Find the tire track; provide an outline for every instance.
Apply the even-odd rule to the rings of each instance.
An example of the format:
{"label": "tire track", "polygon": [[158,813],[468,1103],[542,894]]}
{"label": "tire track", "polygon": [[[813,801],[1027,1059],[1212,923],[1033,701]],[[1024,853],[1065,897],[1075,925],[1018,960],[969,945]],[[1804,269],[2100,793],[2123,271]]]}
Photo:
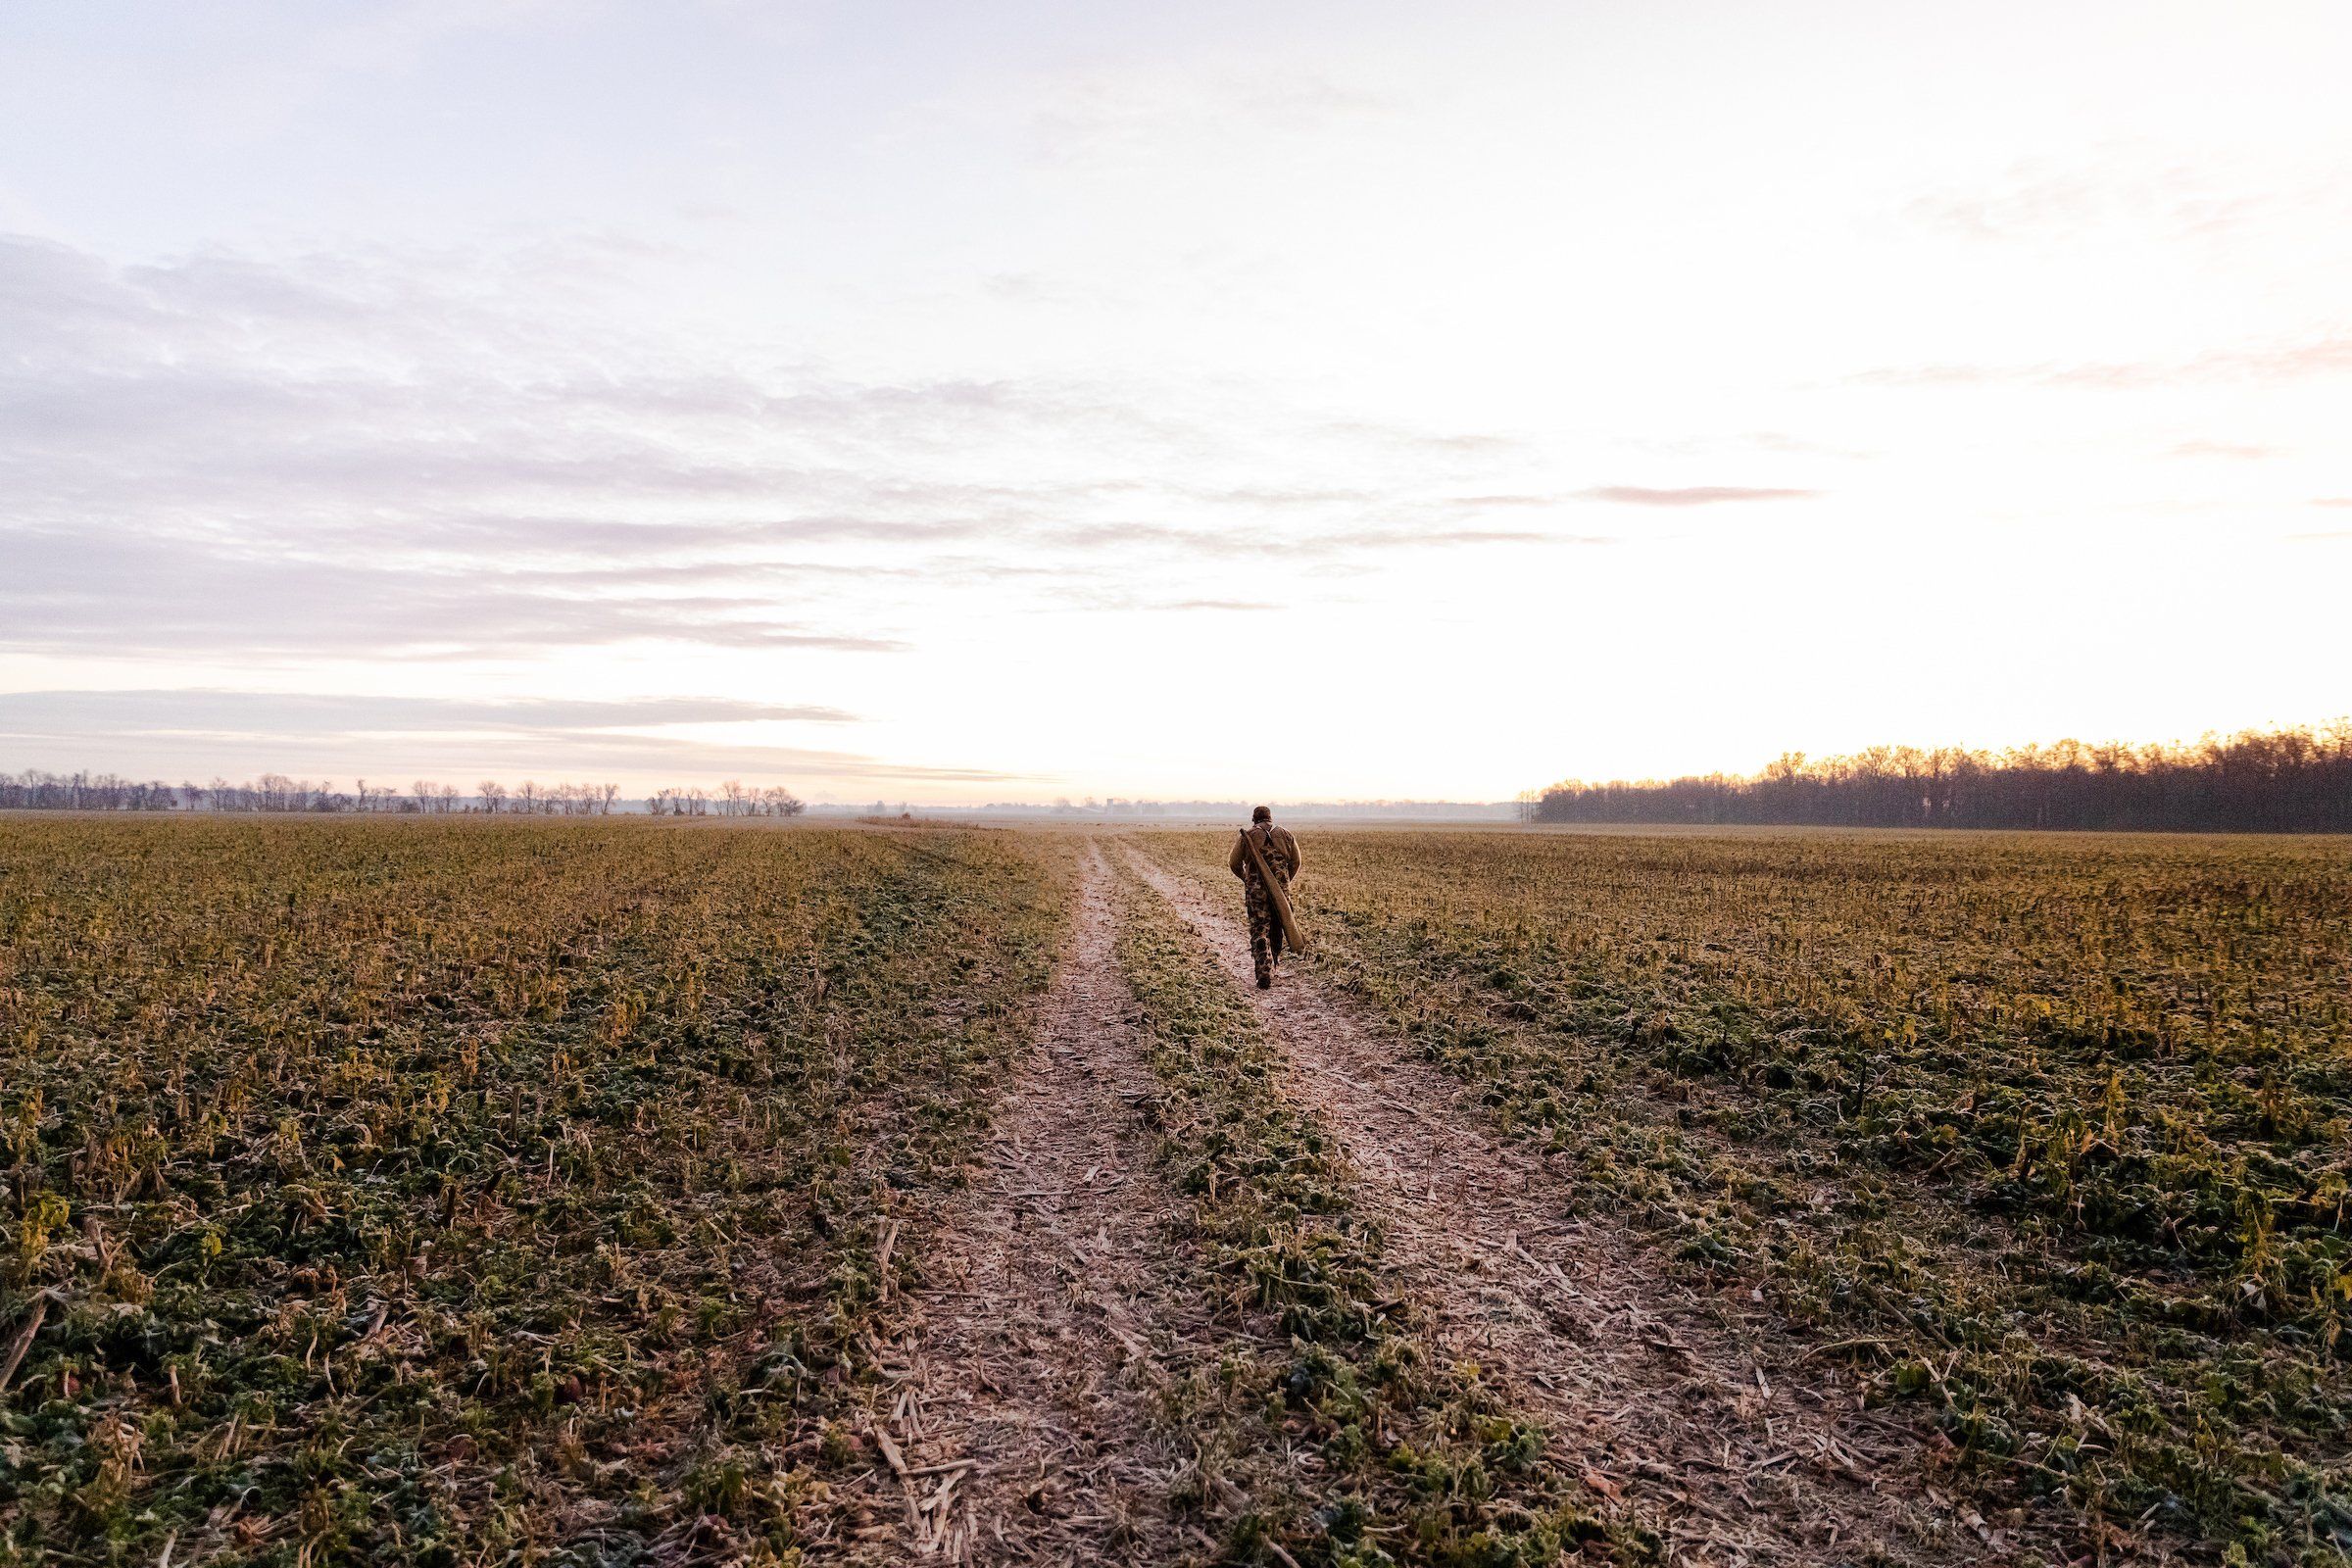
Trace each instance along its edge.
{"label": "tire track", "polygon": [[1047,994],[1036,1050],[1006,1093],[976,1183],[940,1217],[934,1256],[899,1343],[882,1348],[889,1424],[870,1435],[885,1463],[871,1503],[901,1517],[865,1527],[862,1561],[904,1561],[908,1554],[950,1562],[1166,1562],[1185,1555],[1166,1498],[1191,1462],[1154,1411],[1155,1396],[1205,1335],[1207,1301],[1167,1241],[1178,1204],[1150,1166],[1150,1140],[1139,1115],[1153,1087],[1130,1022],[1135,1005],[1114,961],[1115,917],[1107,866],[1088,845],[1069,953]]}
{"label": "tire track", "polygon": [[2009,1556],[1962,1502],[1947,1502],[1928,1485],[1917,1461],[1927,1436],[1915,1422],[1866,1408],[1806,1341],[1759,1302],[1703,1295],[1672,1279],[1662,1253],[1621,1225],[1574,1217],[1571,1181],[1541,1159],[1495,1139],[1462,1083],[1400,1054],[1322,984],[1287,973],[1270,993],[1253,989],[1246,931],[1198,885],[1125,846],[1137,871],[1208,945],[1294,1061],[1293,1093],[1321,1111],[1364,1180],[1366,1201],[1385,1223],[1392,1267],[1428,1306],[1447,1353],[1502,1367],[1523,1406],[1550,1425],[1555,1450],[1602,1494],[1624,1496],[1664,1529],[1672,1561],[1690,1564],[1998,1561]]}

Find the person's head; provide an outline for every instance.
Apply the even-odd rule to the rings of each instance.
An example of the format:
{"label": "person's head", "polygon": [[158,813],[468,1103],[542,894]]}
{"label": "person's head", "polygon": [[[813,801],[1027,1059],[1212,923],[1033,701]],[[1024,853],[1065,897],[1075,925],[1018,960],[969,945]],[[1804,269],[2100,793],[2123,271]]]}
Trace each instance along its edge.
{"label": "person's head", "polygon": [[1253,808],[1251,814],[1252,823],[1271,823],[1271,810],[1269,807],[1260,805]]}

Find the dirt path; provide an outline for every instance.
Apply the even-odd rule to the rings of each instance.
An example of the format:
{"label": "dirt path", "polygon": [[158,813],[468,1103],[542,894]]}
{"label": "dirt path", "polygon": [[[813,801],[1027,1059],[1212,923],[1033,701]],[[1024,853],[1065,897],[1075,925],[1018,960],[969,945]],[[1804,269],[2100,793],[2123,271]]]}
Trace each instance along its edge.
{"label": "dirt path", "polygon": [[1886,1412],[1864,1411],[1838,1368],[1758,1302],[1701,1295],[1672,1279],[1658,1250],[1621,1225],[1572,1218],[1568,1178],[1496,1139],[1460,1082],[1403,1057],[1333,992],[1297,972],[1284,972],[1270,994],[1253,989],[1245,929],[1194,882],[1130,850],[1137,870],[1209,945],[1296,1063],[1295,1093],[1321,1110],[1364,1179],[1364,1194],[1386,1224],[1393,1267],[1433,1312],[1447,1351],[1502,1368],[1525,1407],[1551,1426],[1557,1450],[1602,1493],[1620,1489],[1644,1516],[1664,1522],[1673,1561],[1699,1564],[1988,1561],[2005,1558],[1965,1503],[1949,1503],[1925,1483],[1915,1460],[1925,1434]]}
{"label": "dirt path", "polygon": [[897,1345],[885,1348],[880,1368],[891,1381],[887,1426],[869,1437],[888,1466],[875,1474],[877,1511],[900,1516],[865,1529],[864,1561],[1165,1563],[1186,1550],[1162,1502],[1187,1459],[1152,1414],[1153,1395],[1204,1335],[1205,1300],[1167,1243],[1171,1199],[1152,1174],[1138,1109],[1152,1085],[1128,1021],[1134,1004],[1114,963],[1115,920],[1106,866],[1088,849],[1071,948],[1047,996],[1036,1051],[1008,1090],[976,1184],[939,1217],[938,1254]]}

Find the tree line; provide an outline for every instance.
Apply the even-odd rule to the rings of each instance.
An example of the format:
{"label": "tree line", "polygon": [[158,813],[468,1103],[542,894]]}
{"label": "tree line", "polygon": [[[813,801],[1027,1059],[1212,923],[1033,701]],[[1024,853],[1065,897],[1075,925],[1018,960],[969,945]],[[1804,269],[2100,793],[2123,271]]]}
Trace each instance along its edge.
{"label": "tree line", "polygon": [[2352,717],[2322,726],[2249,730],[2225,738],[2209,734],[2194,744],[2092,745],[2074,740],[2000,752],[1886,746],[1819,760],[1788,753],[1749,778],[1718,775],[1659,781],[1592,783],[1566,780],[1535,793],[1529,813],[1536,821],[1654,824],[1781,825],[2144,831],[2352,832]]}
{"label": "tree line", "polygon": [[[332,781],[298,780],[273,772],[235,785],[218,776],[208,783],[129,780],[108,773],[54,774],[35,769],[20,774],[0,773],[0,809],[36,809],[301,813],[382,812],[406,814],[468,813],[595,816],[612,815],[621,796],[614,782],[544,785],[529,779],[511,787],[498,780],[481,780],[469,797],[454,785],[419,779],[403,788],[360,779],[349,792],[336,789]],[[786,786],[751,786],[731,779],[714,792],[701,787],[664,787],[643,801],[644,809],[654,815],[794,816],[806,807]]]}
{"label": "tree line", "polygon": [[655,815],[795,816],[805,810],[805,805],[785,786],[758,787],[745,785],[739,781],[726,781],[715,796],[701,788],[661,790],[647,801],[648,809]]}

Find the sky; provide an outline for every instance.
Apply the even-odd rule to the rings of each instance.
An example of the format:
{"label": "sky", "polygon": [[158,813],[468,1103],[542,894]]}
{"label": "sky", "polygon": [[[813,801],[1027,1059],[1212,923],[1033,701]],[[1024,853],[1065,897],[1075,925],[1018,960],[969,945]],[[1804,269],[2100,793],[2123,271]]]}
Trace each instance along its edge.
{"label": "sky", "polygon": [[408,0],[331,5],[21,0],[0,10],[0,769],[95,767],[173,781],[219,775],[786,783],[810,800],[1503,799],[1549,781],[1753,769],[1787,750],[2167,738],[2352,712],[2352,7],[2317,4],[1597,0],[1456,5]]}

